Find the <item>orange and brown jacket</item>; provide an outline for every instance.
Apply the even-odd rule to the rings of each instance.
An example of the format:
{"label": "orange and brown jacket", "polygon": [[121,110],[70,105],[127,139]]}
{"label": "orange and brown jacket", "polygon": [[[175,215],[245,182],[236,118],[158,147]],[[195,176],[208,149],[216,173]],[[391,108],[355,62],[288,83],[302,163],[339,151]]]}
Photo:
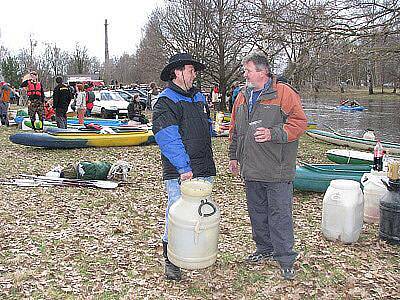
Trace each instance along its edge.
{"label": "orange and brown jacket", "polygon": [[5,102],[10,102],[11,94],[11,89],[8,87],[2,87],[0,91],[0,101]]}
{"label": "orange and brown jacket", "polygon": [[[263,90],[254,105],[251,113],[249,113],[248,105],[251,95],[251,89],[246,87],[242,89],[235,101],[231,118],[229,155],[231,160],[239,160],[241,176],[246,180],[253,181],[273,182],[292,181],[295,175],[295,167],[298,144],[298,140],[307,127],[307,120],[301,104],[300,97],[296,91],[286,83],[278,82],[273,77],[273,81],[269,88]],[[259,143],[255,141],[254,137],[255,127],[262,127],[269,128],[271,132],[271,141]]]}

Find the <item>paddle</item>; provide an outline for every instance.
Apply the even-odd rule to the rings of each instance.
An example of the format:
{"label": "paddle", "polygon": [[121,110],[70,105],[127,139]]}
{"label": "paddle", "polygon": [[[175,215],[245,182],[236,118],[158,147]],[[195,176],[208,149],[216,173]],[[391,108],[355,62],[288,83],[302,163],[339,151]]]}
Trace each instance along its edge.
{"label": "paddle", "polygon": [[70,186],[93,187],[95,187],[105,189],[113,189],[119,186],[118,182],[102,180],[84,180],[74,179],[60,178],[52,177],[40,176],[25,174],[19,174],[22,176],[27,178],[31,178],[35,180],[39,181],[56,185],[56,184]]}
{"label": "paddle", "polygon": [[54,184],[43,182],[36,181],[32,179],[11,179],[10,181],[6,181],[2,179],[0,182],[0,184],[5,185],[16,185],[20,187],[27,187],[48,186],[53,186]]}
{"label": "paddle", "polygon": [[336,132],[331,126],[326,124],[322,124],[322,125],[331,131],[336,134]]}

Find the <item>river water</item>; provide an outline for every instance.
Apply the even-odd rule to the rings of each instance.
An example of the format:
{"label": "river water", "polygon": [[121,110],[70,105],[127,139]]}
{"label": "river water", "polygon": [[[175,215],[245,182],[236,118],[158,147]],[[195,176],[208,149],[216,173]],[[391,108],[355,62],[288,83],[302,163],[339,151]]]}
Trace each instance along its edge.
{"label": "river water", "polygon": [[309,122],[313,122],[317,123],[318,129],[329,131],[326,124],[339,133],[351,136],[361,137],[366,129],[373,129],[376,137],[386,142],[393,142],[400,143],[400,97],[399,100],[389,100],[361,101],[357,100],[361,105],[365,106],[368,110],[360,111],[341,111],[336,108],[339,101],[336,99],[302,99],[303,106]]}

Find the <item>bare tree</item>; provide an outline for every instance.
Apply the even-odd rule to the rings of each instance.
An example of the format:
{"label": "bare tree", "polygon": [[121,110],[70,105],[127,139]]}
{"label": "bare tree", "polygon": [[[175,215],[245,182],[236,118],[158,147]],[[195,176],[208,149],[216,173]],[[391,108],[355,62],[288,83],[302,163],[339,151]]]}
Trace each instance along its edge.
{"label": "bare tree", "polygon": [[78,43],[76,43],[74,51],[71,57],[68,69],[68,72],[78,74],[82,74],[87,73],[90,65],[90,60],[86,46],[82,46]]}
{"label": "bare tree", "polygon": [[375,74],[378,60],[382,62],[383,52],[388,51],[393,51],[393,45],[388,49],[384,49],[382,41],[399,34],[399,2],[395,0],[371,1],[356,0],[352,1],[331,0],[319,1],[306,0],[298,1],[281,0],[269,1],[250,1],[250,7],[254,17],[253,22],[261,22],[262,32],[256,37],[258,48],[266,49],[273,62],[279,61],[284,67],[286,76],[290,78],[295,85],[302,86],[310,82],[315,88],[322,79],[327,83],[337,82],[343,80],[360,83],[360,78],[364,78],[372,87],[377,78],[384,78]]}
{"label": "bare tree", "polygon": [[43,52],[37,55],[35,61],[36,69],[38,70],[40,79],[43,85],[49,89],[53,89],[55,85],[54,79],[56,75],[75,74],[92,74],[100,70],[100,63],[98,59],[94,57],[89,57],[88,55],[86,46],[80,46],[78,43],[72,54],[58,48],[56,44],[47,42],[43,51]]}
{"label": "bare tree", "polygon": [[209,83],[218,82],[220,92],[222,96],[221,106],[225,108],[225,101],[228,86],[239,77],[239,69],[241,65],[241,58],[254,48],[255,44],[250,37],[256,32],[247,22],[248,16],[245,9],[246,2],[241,0],[209,0],[207,1],[200,1],[201,5],[199,9],[205,22],[205,29],[207,46],[205,49],[204,54],[207,59],[208,68],[205,73],[209,76]]}
{"label": "bare tree", "polygon": [[[31,58],[29,50],[25,48],[23,48],[19,50],[17,55],[21,71],[21,73],[25,74],[26,73],[31,69],[32,69],[31,64]],[[34,66],[33,69],[36,69]]]}
{"label": "bare tree", "polygon": [[[206,63],[207,68],[202,77],[198,77],[198,86],[218,84],[222,93],[223,107],[225,103],[225,97],[227,86],[238,77],[240,62],[242,56],[252,49],[252,44],[248,39],[252,31],[245,21],[246,17],[244,7],[247,1],[241,0],[171,0],[166,3],[165,11],[157,11],[157,25],[148,27],[144,40],[149,41],[151,34],[152,45],[157,44],[156,49],[160,49],[165,57],[180,51],[191,53],[196,58]],[[139,49],[137,55],[138,62],[142,61],[141,50],[149,48],[142,45]]]}
{"label": "bare tree", "polygon": [[117,59],[115,67],[116,78],[120,83],[127,84],[132,83],[134,80],[134,76],[135,56],[124,53],[121,57]]}
{"label": "bare tree", "polygon": [[46,47],[44,51],[43,56],[49,63],[52,71],[52,75],[55,76],[61,74],[65,74],[67,73],[68,63],[69,59],[70,61],[70,55],[65,51],[58,47],[56,43],[45,43]]}
{"label": "bare tree", "polygon": [[170,42],[162,33],[162,20],[167,17],[162,9],[155,9],[150,16],[148,23],[145,26],[143,30],[143,36],[136,52],[133,76],[133,81],[142,82],[151,82],[153,81],[161,83],[159,77],[161,71],[168,59],[168,58],[172,52]]}

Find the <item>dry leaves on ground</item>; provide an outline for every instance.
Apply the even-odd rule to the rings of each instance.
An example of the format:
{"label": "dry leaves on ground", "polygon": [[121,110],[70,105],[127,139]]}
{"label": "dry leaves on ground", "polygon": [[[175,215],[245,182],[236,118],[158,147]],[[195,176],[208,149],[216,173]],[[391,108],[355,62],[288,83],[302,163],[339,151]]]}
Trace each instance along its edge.
{"label": "dry leaves on ground", "polygon": [[[2,149],[0,178],[16,178],[19,173],[44,174],[53,166],[59,164],[63,166],[85,160],[114,162],[119,159],[126,160],[134,166],[128,184],[111,191],[91,188],[57,187],[20,188],[13,186],[1,186],[0,203],[0,299],[7,299],[192,299],[334,299],[339,298],[358,299],[394,298],[400,296],[399,247],[389,245],[379,240],[376,225],[365,224],[359,241],[351,246],[325,240],[320,231],[322,194],[295,192],[294,215],[296,239],[295,247],[300,253],[296,266],[299,275],[292,283],[281,279],[277,265],[271,262],[260,265],[247,265],[243,263],[244,257],[254,250],[242,182],[227,173],[227,139],[212,139],[218,171],[214,187],[213,198],[219,205],[222,217],[218,259],[213,266],[203,270],[185,272],[181,283],[164,281],[162,251],[160,239],[163,231],[166,197],[161,177],[160,153],[157,146],[58,150],[35,149],[10,143],[7,137],[17,129],[0,127],[0,140]],[[302,137],[298,159],[310,162],[322,161],[327,145]]]}

